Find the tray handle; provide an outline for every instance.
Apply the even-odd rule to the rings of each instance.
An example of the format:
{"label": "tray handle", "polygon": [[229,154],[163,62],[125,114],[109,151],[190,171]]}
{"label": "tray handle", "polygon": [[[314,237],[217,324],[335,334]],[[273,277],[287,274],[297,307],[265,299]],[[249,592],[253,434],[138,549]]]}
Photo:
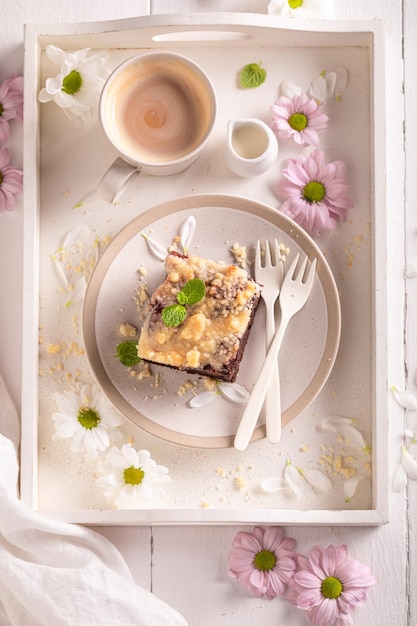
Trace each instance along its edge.
{"label": "tray handle", "polygon": [[167,32],[155,35],[152,37],[152,41],[158,43],[177,43],[214,42],[241,41],[251,39],[252,35],[247,32],[236,30],[211,30],[199,29],[197,30],[175,31]]}

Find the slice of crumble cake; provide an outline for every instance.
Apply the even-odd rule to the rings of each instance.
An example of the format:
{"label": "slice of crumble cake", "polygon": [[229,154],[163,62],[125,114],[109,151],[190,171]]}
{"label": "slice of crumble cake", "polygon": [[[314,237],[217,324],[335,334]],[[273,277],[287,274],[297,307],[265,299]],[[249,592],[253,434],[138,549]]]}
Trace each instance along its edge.
{"label": "slice of crumble cake", "polygon": [[[152,308],[142,327],[138,347],[138,357],[153,363],[229,382],[235,381],[260,297],[261,288],[248,274],[245,270],[237,266],[205,259],[194,255],[186,256],[173,252],[168,255],[165,261],[166,278],[155,290],[151,298]],[[195,295],[198,290],[197,302]]]}

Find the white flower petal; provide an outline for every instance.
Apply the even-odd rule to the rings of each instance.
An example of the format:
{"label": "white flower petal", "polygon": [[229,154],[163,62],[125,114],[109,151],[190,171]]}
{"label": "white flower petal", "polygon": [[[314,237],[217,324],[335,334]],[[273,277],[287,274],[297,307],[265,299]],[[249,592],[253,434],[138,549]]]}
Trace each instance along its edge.
{"label": "white flower petal", "polygon": [[270,0],[270,1],[267,8],[267,12],[270,14],[280,14],[284,6],[287,2],[287,0]]}
{"label": "white flower petal", "polygon": [[391,386],[391,390],[395,398],[400,406],[410,411],[417,411],[417,395],[412,392],[404,390],[398,390],[395,386]]}
{"label": "white flower petal", "polygon": [[405,446],[402,446],[402,464],[406,472],[408,477],[413,480],[417,480],[417,462],[411,455],[408,451]]}
{"label": "white flower petal", "polygon": [[59,257],[59,251],[58,251],[50,256],[54,264],[54,267],[57,273],[58,279],[62,286],[66,288],[68,285],[68,281],[66,272],[60,258]]}
{"label": "white flower petal", "polygon": [[404,467],[402,463],[400,463],[394,475],[393,480],[393,487],[394,491],[399,492],[403,491],[405,489],[407,482],[407,475]]}
{"label": "white flower petal", "polygon": [[302,492],[302,477],[299,471],[296,466],[289,462],[287,462],[284,472],[284,477],[288,484],[290,488],[296,495],[300,495]]}
{"label": "white flower petal", "polygon": [[290,81],[284,81],[280,84],[279,91],[279,95],[284,96],[289,98],[293,98],[295,96],[301,95],[303,92],[302,88],[297,84]]}
{"label": "white flower petal", "polygon": [[320,421],[319,425],[321,429],[327,432],[336,432],[346,425],[351,425],[354,419],[341,416],[330,416]]}
{"label": "white flower petal", "polygon": [[369,447],[360,431],[354,427],[349,425],[347,425],[342,428],[342,432],[344,437],[347,444],[357,448],[363,451],[369,452]]}
{"label": "white flower petal", "polygon": [[216,391],[207,391],[199,394],[190,399],[187,405],[192,408],[202,408],[212,403],[216,397],[217,393]]}
{"label": "white flower petal", "polygon": [[75,433],[78,429],[77,425],[73,423],[67,422],[60,419],[61,414],[57,413],[52,414],[52,418],[55,422],[55,427],[56,431],[53,436],[54,441],[61,439],[72,438]]}
{"label": "white flower petal", "polygon": [[413,278],[417,276],[417,259],[415,259],[407,263],[406,270],[406,274],[405,274],[407,278]]}
{"label": "white flower petal", "polygon": [[353,496],[355,495],[357,487],[359,483],[363,478],[363,476],[355,476],[345,481],[343,486],[344,490],[344,494],[345,500],[346,503],[350,501]]}
{"label": "white flower petal", "polygon": [[51,44],[49,44],[46,48],[46,54],[49,59],[55,64],[61,66],[65,61],[67,55],[66,54],[63,50]]}
{"label": "white flower petal", "polygon": [[322,74],[312,81],[312,82],[308,90],[307,95],[311,98],[315,100],[319,104],[325,102],[328,96],[327,85],[325,77]]}
{"label": "white flower petal", "polygon": [[218,387],[221,392],[225,397],[233,402],[242,404],[247,403],[250,395],[248,391],[242,386],[236,383],[219,382]]}
{"label": "white flower petal", "polygon": [[406,429],[405,432],[406,437],[407,437],[412,440],[411,443],[417,443],[417,430]]}
{"label": "white flower petal", "polygon": [[331,0],[303,0],[299,7],[291,8],[287,0],[271,0],[268,5],[267,10],[268,14],[274,14],[286,17],[311,18],[325,17],[327,15],[328,11],[332,4]]}
{"label": "white flower petal", "polygon": [[86,277],[82,276],[75,284],[72,290],[69,294],[69,297],[65,304],[66,307],[82,302],[86,291],[87,283]]}
{"label": "white flower petal", "polygon": [[269,477],[261,480],[260,485],[262,490],[268,493],[275,493],[289,488],[288,482],[284,478],[276,477]]}
{"label": "white flower petal", "polygon": [[333,95],[334,93],[337,78],[336,73],[332,71],[325,74],[326,88],[327,95],[327,99]]}
{"label": "white flower petal", "polygon": [[326,491],[331,490],[333,486],[331,480],[322,472],[318,470],[312,469],[303,469],[302,474],[309,484],[315,488],[320,491]]}
{"label": "white flower petal", "polygon": [[335,68],[336,80],[334,87],[334,94],[338,103],[347,87],[349,79],[348,69],[342,66]]}
{"label": "white flower petal", "polygon": [[91,228],[87,225],[83,225],[75,227],[68,232],[65,237],[61,247],[62,249],[66,249],[72,246],[76,246],[86,242],[90,240],[93,232]]}
{"label": "white flower petal", "polygon": [[196,221],[193,216],[189,216],[184,222],[180,230],[180,240],[181,244],[184,254],[188,254],[188,249],[195,232],[196,228]]}
{"label": "white flower petal", "polygon": [[143,233],[143,236],[147,244],[149,249],[155,257],[161,260],[165,260],[167,256],[167,250],[161,245],[152,239],[147,235]]}

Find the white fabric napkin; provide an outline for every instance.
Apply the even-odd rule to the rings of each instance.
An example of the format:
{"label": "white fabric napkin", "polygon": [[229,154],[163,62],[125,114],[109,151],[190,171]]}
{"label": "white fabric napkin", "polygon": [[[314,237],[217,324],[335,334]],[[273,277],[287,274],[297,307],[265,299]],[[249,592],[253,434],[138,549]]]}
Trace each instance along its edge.
{"label": "white fabric napkin", "polygon": [[3,380],[0,375],[0,434],[0,445],[0,626],[186,626],[186,622],[180,614],[152,594],[135,583],[125,561],[112,543],[94,531],[85,527],[46,519],[22,503],[17,496],[18,462],[16,448],[19,437],[19,420]]}

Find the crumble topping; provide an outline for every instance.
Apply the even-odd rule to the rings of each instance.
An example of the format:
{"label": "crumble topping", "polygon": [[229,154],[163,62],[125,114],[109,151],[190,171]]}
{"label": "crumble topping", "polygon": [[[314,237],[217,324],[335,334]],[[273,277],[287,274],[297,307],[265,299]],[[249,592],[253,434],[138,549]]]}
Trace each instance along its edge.
{"label": "crumble topping", "polygon": [[[167,275],[166,279],[154,292],[151,299],[152,310],[143,325],[138,346],[138,353],[141,358],[161,364],[183,369],[201,369],[208,365],[211,370],[219,370],[238,356],[241,340],[248,329],[255,304],[259,298],[260,288],[243,268],[194,256],[186,257],[175,253],[168,255],[165,264]],[[161,314],[163,308],[175,303],[177,294],[189,280],[195,279],[203,280],[206,286],[206,296],[196,303],[187,307],[187,314],[183,323],[177,327],[168,327],[164,325]]]}

